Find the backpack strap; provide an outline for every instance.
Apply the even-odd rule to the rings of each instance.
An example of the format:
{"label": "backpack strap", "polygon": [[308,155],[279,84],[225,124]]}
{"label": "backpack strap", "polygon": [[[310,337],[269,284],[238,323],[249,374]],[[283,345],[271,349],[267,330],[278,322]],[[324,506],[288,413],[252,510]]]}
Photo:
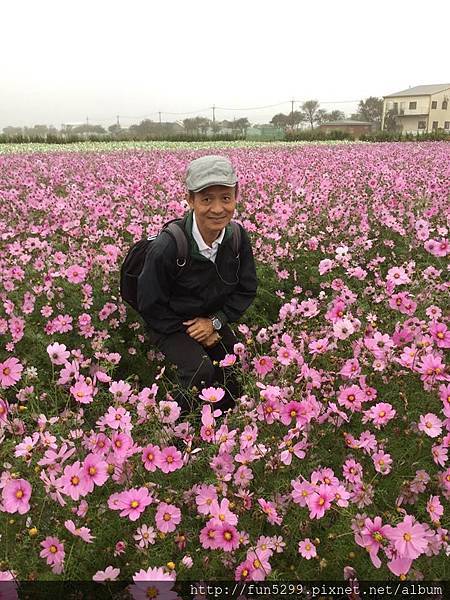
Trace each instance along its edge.
{"label": "backpack strap", "polygon": [[231,221],[232,231],[232,240],[233,250],[236,258],[239,258],[241,241],[241,229],[237,222]]}
{"label": "backpack strap", "polygon": [[181,220],[175,220],[170,222],[166,225],[162,231],[166,231],[174,237],[177,247],[177,266],[181,268],[186,265],[189,254],[188,241]]}

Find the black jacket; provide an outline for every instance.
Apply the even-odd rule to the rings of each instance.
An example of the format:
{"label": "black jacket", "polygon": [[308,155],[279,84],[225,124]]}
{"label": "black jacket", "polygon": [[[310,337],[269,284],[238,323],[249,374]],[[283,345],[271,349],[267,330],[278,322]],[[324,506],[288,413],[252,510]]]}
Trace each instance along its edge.
{"label": "black jacket", "polygon": [[215,263],[200,254],[197,244],[192,235],[192,210],[183,219],[183,224],[190,242],[191,254],[187,265],[181,269],[177,265],[177,251],[176,242],[169,233],[163,233],[154,240],[148,250],[143,269],[138,279],[137,294],[138,310],[149,328],[157,332],[167,334],[184,331],[188,328],[182,322],[193,318],[217,314],[223,323],[237,321],[255,299],[257,287],[257,278],[253,254],[249,238],[245,229],[241,226],[241,242],[239,259],[234,258],[231,225],[227,226],[223,240],[218,249]]}

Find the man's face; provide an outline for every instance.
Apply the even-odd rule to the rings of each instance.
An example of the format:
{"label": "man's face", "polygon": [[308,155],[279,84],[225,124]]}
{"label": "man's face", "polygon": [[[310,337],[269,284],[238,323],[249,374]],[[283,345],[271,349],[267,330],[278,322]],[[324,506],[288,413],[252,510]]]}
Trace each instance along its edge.
{"label": "man's face", "polygon": [[201,232],[208,233],[211,237],[215,232],[217,238],[222,229],[228,225],[232,218],[236,207],[236,192],[235,187],[231,187],[220,185],[214,185],[195,193],[193,198],[188,197],[189,206],[194,210],[195,215],[198,226]]}

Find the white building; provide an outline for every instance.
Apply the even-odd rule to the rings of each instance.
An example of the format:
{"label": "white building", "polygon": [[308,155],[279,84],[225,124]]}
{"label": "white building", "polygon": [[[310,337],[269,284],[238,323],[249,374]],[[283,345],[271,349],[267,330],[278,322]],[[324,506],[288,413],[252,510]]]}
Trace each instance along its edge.
{"label": "white building", "polygon": [[426,133],[440,129],[450,134],[450,83],[445,84],[427,85],[416,86],[384,97],[382,121],[382,129],[383,131],[386,113],[391,110],[399,129],[404,133]]}

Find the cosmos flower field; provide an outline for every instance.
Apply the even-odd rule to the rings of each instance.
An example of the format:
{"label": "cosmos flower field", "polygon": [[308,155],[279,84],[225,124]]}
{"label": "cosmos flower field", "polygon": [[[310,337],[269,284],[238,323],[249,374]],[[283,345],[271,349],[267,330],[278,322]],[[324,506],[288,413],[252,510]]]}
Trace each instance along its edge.
{"label": "cosmos flower field", "polygon": [[[0,580],[138,580],[141,592],[158,580],[339,580],[350,574],[362,580],[449,579],[450,421],[450,376],[446,355],[450,346],[448,256],[449,252],[450,147],[449,143],[298,145],[167,149],[163,147],[66,152],[0,153]],[[233,413],[219,415],[211,401],[221,390],[196,390],[198,414],[182,420],[173,399],[174,369],[147,341],[140,317],[119,298],[119,269],[130,244],[158,232],[164,222],[185,213],[184,173],[189,160],[213,152],[229,156],[239,173],[240,195],[236,217],[251,235],[259,278],[258,298],[234,329],[240,341],[221,366],[237,370],[245,391]]]}

